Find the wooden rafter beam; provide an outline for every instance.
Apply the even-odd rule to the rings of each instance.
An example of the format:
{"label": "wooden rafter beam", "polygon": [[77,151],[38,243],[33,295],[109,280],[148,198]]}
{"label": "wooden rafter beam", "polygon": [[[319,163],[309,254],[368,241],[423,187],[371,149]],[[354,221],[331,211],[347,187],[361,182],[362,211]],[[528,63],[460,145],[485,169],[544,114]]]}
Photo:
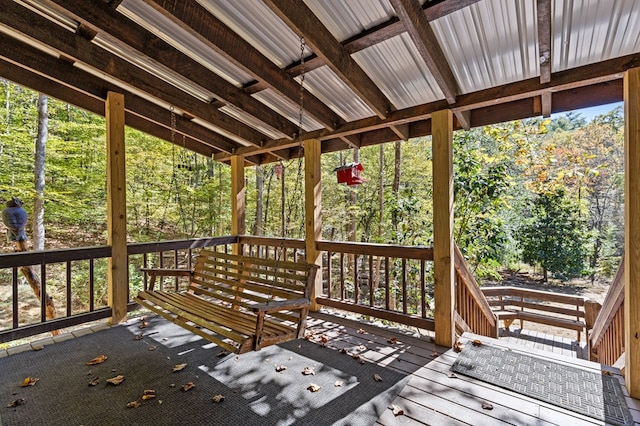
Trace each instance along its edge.
{"label": "wooden rafter beam", "polygon": [[59,6],[63,6],[81,22],[81,28],[89,28],[93,34],[106,33],[120,40],[136,50],[145,54],[154,60],[212,93],[214,97],[224,103],[234,105],[265,124],[292,139],[297,128],[291,121],[280,115],[243,91],[180,51],[101,1],[58,1]]}
{"label": "wooden rafter beam", "polygon": [[213,124],[223,132],[233,135],[255,146],[260,146],[267,138],[264,134],[219,111],[160,78],[135,66],[123,59],[106,51],[81,36],[68,31],[26,8],[10,0],[0,0],[0,21],[17,32],[57,51],[69,60],[82,63],[123,83],[118,91],[127,90],[126,86],[133,86],[146,93],[180,109],[188,111],[205,121]]}
{"label": "wooden rafter beam", "polygon": [[414,0],[390,0],[399,18],[428,68],[445,97],[446,100],[451,104],[455,103],[456,97],[459,91],[455,77],[447,61],[443,51],[432,29],[419,4]]}
{"label": "wooden rafter beam", "polygon": [[[116,85],[98,78],[74,66],[68,61],[55,58],[33,47],[17,42],[6,34],[0,33],[0,75],[13,81],[100,115],[104,115],[104,100],[107,92],[122,88]],[[184,135],[188,144],[194,142],[188,148],[200,153],[209,155],[214,152],[223,152],[230,153],[240,145],[229,139],[201,126],[195,124],[189,119],[176,114],[176,131],[180,138]],[[126,101],[126,109],[132,116],[141,118],[155,126],[171,129],[170,111],[124,90]],[[170,134],[162,130],[153,130],[147,125],[143,128],[127,121],[131,126],[147,132],[171,142]],[[200,144],[202,149],[195,145]]]}
{"label": "wooden rafter beam", "polygon": [[[456,103],[450,106],[443,100],[395,111],[385,119],[373,117],[347,123],[332,132],[322,130],[306,133],[306,137],[324,140],[334,139],[344,135],[350,135],[380,130],[396,124],[411,123],[429,119],[433,112],[447,108],[456,113],[460,111],[473,111],[473,126],[517,119],[518,110],[499,112],[507,108],[502,105],[521,100],[527,100],[527,104],[533,104],[530,99],[549,91],[557,92],[571,90],[613,81],[620,80],[624,71],[640,65],[640,53],[638,53],[555,73],[550,84],[540,84],[538,77],[458,96]],[[283,149],[291,145],[287,140],[268,141],[262,148],[242,147],[237,152],[242,155],[268,151],[272,149]],[[493,112],[495,119],[491,121],[483,120],[476,122],[476,109],[498,106]],[[411,126],[411,137],[422,136],[417,131],[417,127]],[[617,95],[598,104],[613,102],[620,99]],[[389,129],[390,139],[378,143],[395,140],[396,135]],[[216,154],[216,159],[224,159],[226,154]],[[558,101],[557,94],[554,98],[554,113],[556,110],[555,105]],[[530,116],[534,116],[532,105],[526,110],[531,112]],[[575,102],[574,107],[581,107]]]}
{"label": "wooden rafter beam", "polygon": [[398,136],[399,140],[406,141],[409,139],[410,130],[410,126],[407,122],[406,124],[398,124],[391,126],[390,127],[391,130]]}
{"label": "wooden rafter beam", "polygon": [[303,2],[291,0],[264,0],[266,5],[300,37],[304,37],[306,43],[345,83],[365,103],[371,108],[378,117],[385,118],[392,109],[390,102],[372,80],[359,66],[344,47],[339,43],[322,23]]}
{"label": "wooden rafter beam", "polygon": [[464,129],[465,130],[470,130],[471,126],[471,110],[465,110],[461,111],[458,111],[454,112],[454,115],[460,128]]}
{"label": "wooden rafter beam", "polygon": [[552,9],[551,0],[537,0],[537,23],[538,45],[540,76],[540,83],[544,84],[550,82],[551,76],[552,53],[551,22],[551,15]]}
{"label": "wooden rafter beam", "polygon": [[[288,74],[262,54],[252,45],[241,37],[195,1],[181,2],[169,2],[158,0],[145,0],[155,9],[197,37],[204,43],[233,64],[252,76],[261,85],[260,89],[268,88],[277,92],[297,104],[299,100],[299,84]],[[339,116],[316,97],[309,93],[305,93],[305,110],[326,128],[333,129],[344,122]]]}

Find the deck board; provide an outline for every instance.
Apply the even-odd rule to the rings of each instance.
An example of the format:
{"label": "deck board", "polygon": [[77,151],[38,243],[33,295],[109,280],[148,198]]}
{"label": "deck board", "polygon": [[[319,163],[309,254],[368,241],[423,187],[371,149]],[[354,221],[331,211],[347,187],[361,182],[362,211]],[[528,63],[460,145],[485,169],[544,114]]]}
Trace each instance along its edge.
{"label": "deck board", "polygon": [[[437,346],[426,336],[417,337],[322,313],[314,313],[308,327],[314,338],[324,336],[327,347],[336,350],[346,349],[350,353],[357,354],[367,360],[411,376],[408,383],[392,403],[404,409],[405,414],[396,417],[389,408],[379,418],[377,424],[383,426],[400,425],[443,424],[498,425],[502,424],[571,425],[583,426],[601,424],[598,420],[462,375],[452,378],[450,368],[457,358],[457,354],[451,349]],[[567,364],[597,370],[610,370],[624,383],[623,378],[615,369],[604,367],[580,358],[582,347],[570,339],[557,337],[536,331],[522,330],[515,336],[513,332],[497,340],[479,336],[465,334],[460,340],[464,342],[477,338],[495,345],[543,357]],[[636,422],[640,424],[640,401],[627,397],[627,403]],[[482,400],[494,405],[492,410],[482,409]]]}

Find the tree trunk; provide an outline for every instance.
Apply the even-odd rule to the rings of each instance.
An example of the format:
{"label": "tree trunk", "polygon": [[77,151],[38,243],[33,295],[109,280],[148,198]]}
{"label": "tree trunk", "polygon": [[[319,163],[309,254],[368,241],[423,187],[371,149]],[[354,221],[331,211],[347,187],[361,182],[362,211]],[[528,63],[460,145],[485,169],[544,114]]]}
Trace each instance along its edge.
{"label": "tree trunk", "polygon": [[[396,205],[396,211],[399,204],[399,192],[401,173],[401,141],[396,141],[394,144],[395,157],[394,158],[394,176],[392,189],[393,193],[394,200]],[[399,218],[397,212],[392,215],[392,222],[394,233],[394,241],[398,242],[398,232]]]}
{"label": "tree trunk", "polygon": [[33,242],[35,251],[40,251],[44,250],[45,240],[44,217],[44,201],[45,179],[45,161],[46,145],[48,134],[48,97],[43,94],[39,94],[38,101],[38,129],[35,147],[35,160],[34,173],[35,191],[33,221]]}

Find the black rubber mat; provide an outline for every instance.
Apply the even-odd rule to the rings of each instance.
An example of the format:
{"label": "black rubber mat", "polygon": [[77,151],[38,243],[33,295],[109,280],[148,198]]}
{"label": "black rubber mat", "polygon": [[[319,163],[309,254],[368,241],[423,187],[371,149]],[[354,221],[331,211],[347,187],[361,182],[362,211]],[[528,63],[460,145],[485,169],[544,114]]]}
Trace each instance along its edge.
{"label": "black rubber mat", "polygon": [[554,405],[569,410],[615,425],[633,425],[633,420],[625,400],[623,391],[619,381],[615,376],[605,375],[584,369],[484,344],[479,346],[468,344],[458,356],[450,370]]}

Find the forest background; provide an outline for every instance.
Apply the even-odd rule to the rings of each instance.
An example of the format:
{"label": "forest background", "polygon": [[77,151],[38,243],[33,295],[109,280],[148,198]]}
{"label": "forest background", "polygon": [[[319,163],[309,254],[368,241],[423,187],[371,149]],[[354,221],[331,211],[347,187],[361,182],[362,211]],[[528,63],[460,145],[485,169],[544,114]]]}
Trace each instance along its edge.
{"label": "forest background", "polygon": [[[621,107],[587,121],[581,115],[570,113],[553,120],[537,118],[454,132],[455,239],[478,277],[499,279],[502,270],[520,270],[529,266],[545,280],[552,279],[564,281],[572,278],[605,279],[614,274],[623,251],[623,116]],[[45,249],[106,245],[106,166],[104,118],[50,98],[43,110],[43,97],[30,90],[0,79],[0,203],[18,196],[32,219],[39,216],[35,209],[41,208],[46,238],[41,238]],[[432,244],[432,176],[430,136],[349,151],[330,153],[322,155],[322,218],[324,239],[428,246]],[[230,167],[181,148],[176,134],[176,146],[127,127],[126,148],[128,238],[132,243],[230,234],[231,215],[230,196]],[[303,164],[297,159],[247,168],[247,232],[256,235],[303,238]],[[358,160],[364,167],[365,184],[349,187],[336,183],[334,168]],[[46,118],[45,144],[36,149],[36,140]],[[0,251],[9,253],[14,248],[7,242]],[[36,152],[47,155],[38,167]]]}

